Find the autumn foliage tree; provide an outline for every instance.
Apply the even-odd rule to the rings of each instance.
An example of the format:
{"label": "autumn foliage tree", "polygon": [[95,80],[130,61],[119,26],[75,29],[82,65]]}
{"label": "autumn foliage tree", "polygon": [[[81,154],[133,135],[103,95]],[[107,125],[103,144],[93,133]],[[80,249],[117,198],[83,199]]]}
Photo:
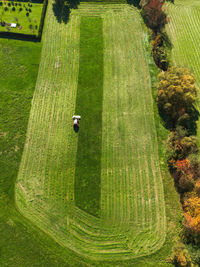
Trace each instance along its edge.
{"label": "autumn foliage tree", "polygon": [[159,68],[165,71],[168,69],[168,65],[167,55],[166,46],[164,45],[164,41],[161,35],[162,34],[158,34],[154,39],[151,44],[152,44],[152,53],[154,61]]}
{"label": "autumn foliage tree", "polygon": [[161,72],[158,77],[159,78],[157,98],[158,106],[161,113],[172,123],[172,127],[175,127],[178,119],[186,113],[188,113],[193,106],[196,99],[197,93],[197,89],[195,86],[195,81],[194,77],[188,69],[177,67],[172,67],[165,72]]}
{"label": "autumn foliage tree", "polygon": [[185,221],[184,223],[185,227],[188,232],[190,236],[192,236],[195,243],[200,243],[200,199],[199,197],[194,195],[195,196],[185,199],[183,206],[184,212]]}
{"label": "autumn foliage tree", "polygon": [[163,7],[165,0],[142,0],[140,1],[140,5],[142,8],[142,15],[147,26],[147,27],[151,28],[154,32],[158,32],[164,27],[167,22],[167,17],[165,13],[162,8],[164,8]]}

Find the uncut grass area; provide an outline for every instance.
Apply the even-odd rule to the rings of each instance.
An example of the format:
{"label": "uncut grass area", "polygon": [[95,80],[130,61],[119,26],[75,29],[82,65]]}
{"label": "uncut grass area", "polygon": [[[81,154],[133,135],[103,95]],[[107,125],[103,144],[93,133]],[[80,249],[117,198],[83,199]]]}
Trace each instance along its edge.
{"label": "uncut grass area", "polygon": [[98,216],[99,214],[100,203],[101,165],[101,153],[102,131],[102,107],[103,85],[103,47],[102,24],[102,18],[82,17],[80,27],[80,47],[79,70],[78,84],[76,104],[76,114],[80,114],[82,118],[78,135],[78,144],[76,160],[75,183],[75,202],[78,207],[93,215]]}
{"label": "uncut grass area", "polygon": [[31,106],[31,102],[34,90],[38,69],[41,49],[41,45],[33,43],[9,40],[0,40],[0,107],[0,267],[8,266],[12,267],[17,266],[21,267],[28,266],[53,266],[57,263],[64,266],[63,260],[60,260],[56,255],[58,253],[58,246],[47,236],[37,228],[32,226],[16,209],[14,201],[14,187],[24,146],[26,130]]}
{"label": "uncut grass area", "polygon": [[[6,23],[7,24],[16,23],[18,27],[12,28],[9,26],[5,25],[5,26],[0,25],[0,32],[8,32],[28,34],[37,35],[38,33],[41,17],[43,5],[42,3],[32,3],[22,2],[6,1],[6,4],[4,4],[0,5],[0,17],[1,21]],[[14,11],[11,9],[15,8],[15,10]],[[7,8],[7,10],[4,9]]]}

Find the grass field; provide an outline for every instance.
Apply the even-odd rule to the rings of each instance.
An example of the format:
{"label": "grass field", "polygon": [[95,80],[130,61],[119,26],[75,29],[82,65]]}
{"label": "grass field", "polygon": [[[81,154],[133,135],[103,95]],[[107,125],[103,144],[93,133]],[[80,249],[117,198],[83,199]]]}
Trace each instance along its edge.
{"label": "grass field", "polygon": [[[38,4],[39,3],[34,3],[30,4],[33,6],[29,7],[27,2],[22,2],[6,1],[6,5],[8,9],[7,11],[4,10],[5,6],[5,5],[0,6],[0,19],[6,23],[17,23],[21,26],[20,30],[19,27],[14,28],[10,28],[10,32],[28,34],[37,34],[39,29],[40,22],[43,5],[42,3]],[[0,31],[5,32],[3,31],[8,31],[7,26],[1,26],[0,24]],[[12,3],[13,3],[18,5],[13,7],[15,7],[15,11],[12,11],[13,6]],[[24,8],[31,9],[31,12],[27,12]],[[18,11],[21,7],[22,11]],[[11,6],[8,6],[8,2],[11,5]],[[29,13],[28,17],[26,14]],[[16,20],[17,17],[17,22]],[[30,27],[31,24],[31,29]]]}
{"label": "grass field", "polygon": [[[1,86],[0,91],[0,266],[7,266],[11,267],[20,266],[66,266],[64,260],[60,258],[63,252],[55,242],[41,231],[29,223],[17,210],[14,203],[14,187],[24,146],[26,130],[31,106],[31,100],[33,95],[39,64],[41,48],[41,44],[37,44],[29,42],[25,42],[10,40],[0,40],[0,82]],[[74,255],[73,260],[76,267],[77,262]],[[69,260],[71,256],[66,256]],[[66,255],[66,248],[64,251]]]}
{"label": "grass field", "polygon": [[[157,250],[162,246],[165,239],[166,225],[164,196],[162,180],[159,163],[157,134],[155,126],[151,88],[151,82],[148,65],[148,56],[144,48],[144,33],[141,23],[141,19],[136,9],[122,4],[94,4],[82,3],[77,10],[72,11],[68,24],[58,24],[50,5],[48,9],[48,21],[46,25],[39,71],[29,122],[26,142],[16,185],[16,196],[17,206],[24,215],[56,240],[61,245],[69,248],[91,260],[124,260],[150,254]],[[87,118],[82,117],[85,122],[81,121],[80,135],[73,132],[72,125],[72,115],[78,110],[77,105],[81,107],[82,82],[87,82],[88,88],[94,85],[85,80],[89,74],[89,65],[83,63],[88,51],[81,46],[84,42],[91,46],[91,57],[95,52],[97,56],[95,67],[99,74],[95,78],[100,82],[98,86],[93,89],[92,95],[100,94],[101,87],[101,69],[98,65],[101,60],[101,33],[99,40],[99,47],[91,37],[88,41],[80,24],[87,26],[92,31],[91,19],[100,31],[100,25],[102,20],[102,31],[104,54],[102,111],[98,103],[96,112],[91,104],[90,108],[98,117],[102,113],[102,126],[98,126],[102,136],[101,157],[101,180],[100,213],[98,218],[89,214],[75,205],[75,196],[74,187],[76,175],[77,161],[84,161],[84,153],[80,149],[81,132],[83,128],[88,137],[88,143],[93,138],[87,126],[91,118],[88,111]],[[91,160],[86,162],[88,170],[94,161],[91,154]],[[91,153],[96,145],[91,143]],[[94,177],[95,181],[98,185],[98,177]],[[80,74],[85,71],[86,75]]]}

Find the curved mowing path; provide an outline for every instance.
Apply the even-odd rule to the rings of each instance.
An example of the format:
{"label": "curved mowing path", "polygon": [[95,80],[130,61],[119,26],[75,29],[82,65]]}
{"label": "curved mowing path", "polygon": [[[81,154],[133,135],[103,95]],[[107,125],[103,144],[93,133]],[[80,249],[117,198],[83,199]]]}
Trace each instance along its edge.
{"label": "curved mowing path", "polygon": [[[163,188],[159,163],[157,138],[154,120],[147,52],[145,50],[144,33],[142,28],[140,16],[137,10],[125,4],[107,4],[81,3],[78,9],[73,11],[67,24],[59,24],[54,17],[51,4],[48,8],[40,67],[35,91],[29,123],[26,143],[16,185],[16,201],[21,213],[51,236],[60,244],[67,247],[92,260],[123,260],[149,254],[160,248],[165,240],[165,208]],[[104,66],[102,116],[101,183],[100,217],[95,217],[75,206],[74,189],[74,183],[78,137],[73,131],[71,118],[75,111],[77,87],[78,83],[79,63],[80,23],[82,16],[101,16],[103,25]]]}

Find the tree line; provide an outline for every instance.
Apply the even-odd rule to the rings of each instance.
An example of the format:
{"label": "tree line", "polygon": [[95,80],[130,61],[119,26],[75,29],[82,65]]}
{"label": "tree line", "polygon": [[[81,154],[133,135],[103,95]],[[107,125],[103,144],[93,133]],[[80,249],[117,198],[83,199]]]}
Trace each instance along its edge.
{"label": "tree line", "polygon": [[165,25],[170,21],[163,9],[166,0],[141,0],[139,4],[141,8],[141,14],[147,27],[151,32],[152,39],[151,46],[152,55],[155,63],[161,70],[158,76],[157,93],[157,104],[159,113],[166,128],[170,131],[167,142],[167,161],[170,172],[174,180],[175,187],[179,193],[183,211],[183,230],[178,244],[175,248],[170,259],[176,266],[195,266],[192,262],[191,256],[183,243],[189,243],[199,247],[200,243],[200,164],[198,152],[199,152],[196,135],[197,133],[197,121],[199,116],[199,112],[196,108],[197,92],[198,90],[195,84],[195,77],[188,69],[180,67],[171,66],[169,59],[168,60],[171,47],[171,43],[165,31]]}

